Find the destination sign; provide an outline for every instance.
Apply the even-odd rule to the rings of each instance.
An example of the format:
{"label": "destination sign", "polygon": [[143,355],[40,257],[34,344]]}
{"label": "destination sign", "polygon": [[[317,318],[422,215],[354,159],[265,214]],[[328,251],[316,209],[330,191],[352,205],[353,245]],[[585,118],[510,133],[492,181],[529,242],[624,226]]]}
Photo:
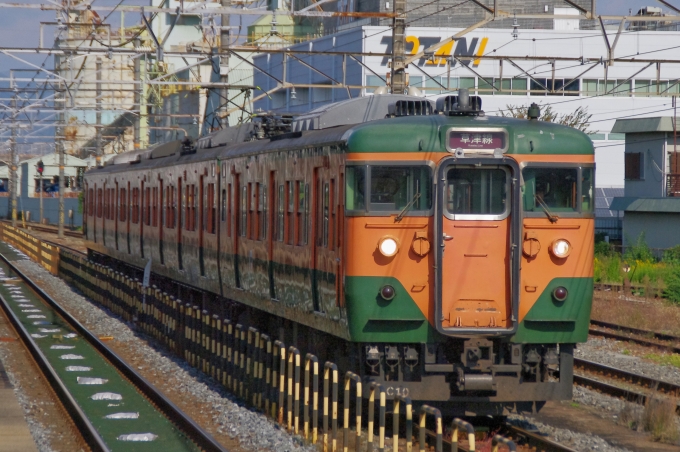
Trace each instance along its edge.
{"label": "destination sign", "polygon": [[478,149],[482,150],[505,149],[505,133],[500,131],[496,132],[473,132],[451,131],[449,137],[449,149],[456,149],[460,148],[465,149]]}

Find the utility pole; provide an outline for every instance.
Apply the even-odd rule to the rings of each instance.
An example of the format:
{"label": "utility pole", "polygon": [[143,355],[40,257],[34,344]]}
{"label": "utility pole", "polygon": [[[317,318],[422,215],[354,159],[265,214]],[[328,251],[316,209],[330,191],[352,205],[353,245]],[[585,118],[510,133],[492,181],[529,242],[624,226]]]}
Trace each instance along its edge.
{"label": "utility pole", "polygon": [[[138,109],[138,114],[135,116],[133,138],[133,147],[135,150],[140,149],[141,145],[140,140],[140,129],[142,112],[141,97],[141,92],[142,88],[140,83],[141,79],[141,56],[134,59],[134,79],[135,83],[133,103],[134,101],[134,109]],[[138,38],[135,42],[135,48],[139,48],[141,46],[141,42]]]}
{"label": "utility pole", "polygon": [[[64,111],[65,107],[65,100],[64,91],[60,86],[58,99],[59,98],[61,105],[58,117],[58,123],[59,127],[56,128],[57,134],[55,144],[59,153],[59,160],[58,203],[58,238],[63,239],[64,237],[64,202],[65,180],[65,156],[64,135],[65,123],[64,125],[65,117]],[[41,188],[41,201],[42,199],[42,186]],[[41,185],[42,183],[42,173],[41,175]],[[42,206],[41,208],[41,216],[42,214]]]}
{"label": "utility pole", "polygon": [[393,10],[394,14],[392,32],[392,50],[391,73],[391,90],[392,94],[405,94],[406,90],[405,55],[405,30],[406,26],[405,17],[406,0],[393,0],[394,5]]}
{"label": "utility pole", "polygon": [[10,146],[10,160],[9,165],[10,173],[9,188],[11,199],[11,211],[12,227],[16,227],[17,219],[17,162],[18,160],[16,150],[16,134],[17,98],[17,94],[15,91],[12,101],[12,122]]}
{"label": "utility pole", "polygon": [[102,110],[101,106],[102,86],[101,82],[102,78],[101,72],[102,70],[102,59],[98,57],[96,59],[96,165],[97,167],[101,166],[102,154]]}
{"label": "utility pole", "polygon": [[[230,29],[230,14],[223,14],[221,17],[220,40],[220,71],[221,75],[220,80],[221,83],[228,83],[229,59]],[[223,127],[228,125],[228,118],[226,115],[227,109],[228,90],[227,86],[220,89],[220,98],[219,103],[224,106],[221,109],[224,115],[220,115],[223,122]],[[221,0],[221,7],[231,7],[231,0]]]}

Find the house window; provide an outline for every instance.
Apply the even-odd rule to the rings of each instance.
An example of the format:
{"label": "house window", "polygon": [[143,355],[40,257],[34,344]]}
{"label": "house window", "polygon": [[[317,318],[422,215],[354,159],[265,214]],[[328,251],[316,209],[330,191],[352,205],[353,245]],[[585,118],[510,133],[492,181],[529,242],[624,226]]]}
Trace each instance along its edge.
{"label": "house window", "polygon": [[625,180],[643,180],[644,178],[643,168],[644,162],[644,157],[643,153],[625,153]]}

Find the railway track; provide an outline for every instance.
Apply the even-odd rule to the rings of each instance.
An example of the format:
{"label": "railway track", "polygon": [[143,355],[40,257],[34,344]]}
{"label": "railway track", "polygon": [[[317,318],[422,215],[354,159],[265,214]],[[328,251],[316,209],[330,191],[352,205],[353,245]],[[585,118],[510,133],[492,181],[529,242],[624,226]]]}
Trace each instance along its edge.
{"label": "railway track", "polygon": [[173,451],[224,451],[223,447],[92,334],[58,305],[53,299],[31,280],[20,272],[13,262],[26,257],[4,244],[0,244],[0,305],[6,315],[82,434],[92,451],[107,451],[115,449],[134,451],[162,450]]}
{"label": "railway track", "polygon": [[[28,223],[26,229],[42,232],[57,234],[59,228],[51,226],[42,225],[35,223]],[[82,231],[71,230],[65,226],[64,231],[64,235],[71,237],[78,238],[84,238]],[[6,224],[11,225],[11,220],[0,220],[1,221]],[[23,227],[24,223],[17,221],[18,227]]]}
{"label": "railway track", "polygon": [[680,337],[624,326],[614,324],[597,320],[591,320],[591,327],[589,330],[589,335],[630,342],[649,347],[664,349],[673,353],[680,353]]}

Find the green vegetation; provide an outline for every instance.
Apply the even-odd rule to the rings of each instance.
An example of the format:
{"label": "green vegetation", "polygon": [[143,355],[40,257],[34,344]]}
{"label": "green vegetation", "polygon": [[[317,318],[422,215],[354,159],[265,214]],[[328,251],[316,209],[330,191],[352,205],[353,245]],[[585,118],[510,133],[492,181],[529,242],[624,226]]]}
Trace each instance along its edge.
{"label": "green vegetation", "polygon": [[660,354],[652,353],[644,356],[644,358],[648,359],[660,364],[673,366],[680,368],[680,355],[676,354]]}
{"label": "green vegetation", "polygon": [[676,303],[680,303],[680,246],[666,250],[660,259],[656,258],[646,243],[644,234],[641,234],[632,246],[627,247],[623,256],[610,244],[600,240],[596,237],[594,266],[594,279],[596,283],[623,284],[631,284],[634,294],[652,297],[663,297]]}

